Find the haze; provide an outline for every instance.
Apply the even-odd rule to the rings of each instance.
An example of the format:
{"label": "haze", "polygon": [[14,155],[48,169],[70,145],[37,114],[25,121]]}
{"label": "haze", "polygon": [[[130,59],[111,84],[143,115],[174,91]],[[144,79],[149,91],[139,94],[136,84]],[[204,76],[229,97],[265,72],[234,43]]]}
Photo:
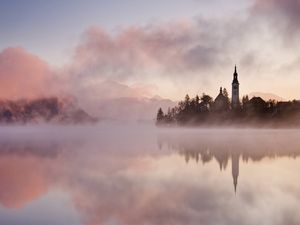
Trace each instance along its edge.
{"label": "haze", "polygon": [[[296,127],[299,118],[300,100],[300,44],[300,0],[154,0],[150,1],[132,0],[53,0],[49,1],[31,0],[24,1],[1,0],[0,12],[0,225],[194,225],[198,224],[247,225],[300,225],[299,205],[300,187],[299,179],[300,131],[296,129],[275,129],[281,126]],[[198,119],[217,118],[216,123],[207,123],[200,128],[179,127],[177,113],[182,112],[187,119],[193,114]],[[234,123],[223,118],[238,118],[239,111],[242,119]],[[264,102],[259,96],[267,100],[285,101],[278,104],[274,101]],[[249,125],[257,126],[261,129],[250,129]],[[254,101],[243,95],[255,96]],[[218,108],[218,101],[224,107]],[[218,94],[220,100],[214,101]]]}

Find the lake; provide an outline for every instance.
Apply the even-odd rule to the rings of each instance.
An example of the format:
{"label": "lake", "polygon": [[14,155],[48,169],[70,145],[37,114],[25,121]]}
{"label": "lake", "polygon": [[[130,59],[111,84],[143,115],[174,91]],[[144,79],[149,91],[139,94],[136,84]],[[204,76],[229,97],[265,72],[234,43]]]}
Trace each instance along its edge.
{"label": "lake", "polygon": [[196,224],[215,225],[224,224],[228,225],[287,224],[300,224],[300,215],[298,211],[300,204],[300,134],[299,130],[235,129],[158,129],[151,125],[106,123],[95,126],[70,126],[4,127],[0,128],[0,225],[170,225],[192,225]]}

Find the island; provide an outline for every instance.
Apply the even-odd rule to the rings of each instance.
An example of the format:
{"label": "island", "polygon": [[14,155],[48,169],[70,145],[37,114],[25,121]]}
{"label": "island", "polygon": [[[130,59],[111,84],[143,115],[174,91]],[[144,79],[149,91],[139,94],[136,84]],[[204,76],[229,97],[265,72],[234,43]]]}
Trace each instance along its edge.
{"label": "island", "polygon": [[156,125],[160,126],[237,126],[246,127],[250,126],[261,127],[300,127],[300,101],[295,100],[291,101],[277,101],[273,99],[266,101],[259,96],[255,96],[249,99],[248,95],[242,97],[242,101],[240,101],[239,92],[239,85],[237,69],[235,65],[232,84],[232,95],[230,100],[228,92],[225,88],[221,87],[218,96],[214,99],[210,96],[204,93],[199,97],[197,94],[193,99],[187,94],[184,100],[179,102],[177,106],[168,109],[168,110],[165,114],[161,108],[159,108],[156,118]]}

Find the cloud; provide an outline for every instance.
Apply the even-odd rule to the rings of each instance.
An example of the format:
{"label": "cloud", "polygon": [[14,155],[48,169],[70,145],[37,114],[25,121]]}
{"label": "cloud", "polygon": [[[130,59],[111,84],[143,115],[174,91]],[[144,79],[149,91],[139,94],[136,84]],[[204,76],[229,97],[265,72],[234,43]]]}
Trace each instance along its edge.
{"label": "cloud", "polygon": [[21,48],[8,48],[0,52],[0,95],[2,99],[4,99],[37,98],[35,97],[48,96],[54,94],[54,74],[55,74],[48,65],[48,64],[35,55],[29,53],[25,50]]}
{"label": "cloud", "polygon": [[[106,100],[115,100],[121,98],[150,98],[157,94],[167,98],[178,99],[188,93],[192,95],[206,92],[212,95],[217,91],[219,86],[226,86],[224,79],[230,85],[232,71],[234,64],[238,64],[244,82],[243,94],[258,90],[273,92],[274,87],[278,88],[277,94],[287,99],[292,97],[286,95],[286,86],[293,87],[290,92],[299,93],[293,78],[297,76],[299,56],[297,45],[290,45],[299,38],[299,0],[282,1],[278,0],[256,0],[250,7],[231,16],[222,14],[221,18],[215,18],[199,17],[192,19],[179,20],[170,22],[158,22],[126,27],[117,29],[112,32],[96,26],[88,28],[75,48],[69,64],[60,69],[52,68],[44,61],[20,48],[10,48],[3,50],[0,54],[0,97],[13,99],[41,97],[42,96],[67,94],[75,96],[82,104],[89,108],[105,103],[104,109],[107,105]],[[283,72],[290,76],[291,81],[281,76]],[[274,81],[271,86],[269,83],[271,77]],[[254,82],[259,77],[260,82]]]}
{"label": "cloud", "polygon": [[[76,49],[74,58],[73,71],[78,77],[82,77],[88,74],[92,75],[95,79],[104,78],[115,79],[123,81],[132,77],[166,75],[173,76],[178,75],[183,76],[183,74],[195,71],[205,70],[215,65],[222,64],[222,61],[219,56],[221,49],[218,43],[213,41],[218,37],[213,37],[213,33],[208,33],[211,28],[200,27],[199,21],[188,21],[159,24],[152,24],[145,26],[135,27],[131,27],[117,31],[114,35],[98,27],[92,27],[85,32],[83,39]],[[207,24],[211,26],[214,24]]]}
{"label": "cloud", "polygon": [[291,40],[295,41],[294,38],[299,35],[300,28],[300,13],[299,15],[300,7],[300,0],[284,0],[286,1],[278,0],[256,0],[256,1],[252,9],[253,13],[257,16],[261,17],[261,19],[266,20],[267,23],[270,23],[269,26],[278,31],[278,35],[284,39],[287,44],[291,44]]}

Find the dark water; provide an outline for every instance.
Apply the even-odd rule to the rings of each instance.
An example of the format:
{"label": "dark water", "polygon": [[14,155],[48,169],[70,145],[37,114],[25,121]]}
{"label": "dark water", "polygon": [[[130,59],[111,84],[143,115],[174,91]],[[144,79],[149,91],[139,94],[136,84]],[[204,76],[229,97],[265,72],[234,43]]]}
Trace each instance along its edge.
{"label": "dark water", "polygon": [[300,132],[296,130],[254,130],[214,129],[202,130],[194,129],[158,130],[151,126],[135,125],[105,125],[94,127],[54,127],[0,128],[0,225],[96,225],[100,224],[115,225],[126,225],[215,224],[226,224],[230,225],[241,224],[300,224],[299,208],[300,204]]}

